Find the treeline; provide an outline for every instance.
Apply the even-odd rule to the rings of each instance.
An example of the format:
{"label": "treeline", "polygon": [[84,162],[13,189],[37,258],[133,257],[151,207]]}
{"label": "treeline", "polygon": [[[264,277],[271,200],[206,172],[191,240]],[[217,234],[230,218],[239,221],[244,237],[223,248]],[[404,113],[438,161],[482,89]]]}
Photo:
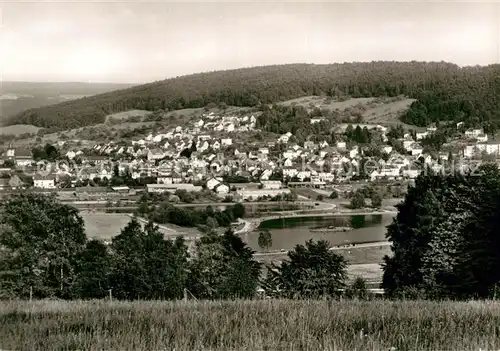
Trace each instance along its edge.
{"label": "treeline", "polygon": [[238,218],[243,218],[245,211],[244,206],[239,203],[232,205],[228,205],[225,210],[221,211],[213,209],[213,207],[208,205],[206,209],[201,210],[177,207],[168,200],[157,203],[152,203],[144,198],[140,198],[139,205],[136,211],[138,215],[142,216],[156,223],[163,224],[171,223],[176,225],[188,227],[207,226],[210,228],[223,227],[227,227]]}
{"label": "treeline", "polygon": [[481,67],[462,67],[444,62],[370,62],[319,65],[305,64],[276,65],[196,74],[174,78],[45,107],[27,110],[9,119],[8,124],[26,123],[41,127],[74,128],[103,122],[106,115],[132,109],[143,109],[153,111],[203,107],[211,103],[241,106],[257,106],[309,95],[322,95],[336,97],[393,97],[402,95],[418,99],[403,118],[405,122],[421,126],[440,120],[463,120],[470,124],[486,123],[499,120],[500,108],[500,65]]}
{"label": "treeline", "polygon": [[416,180],[415,186],[409,188],[404,202],[399,205],[397,218],[388,228],[387,237],[392,243],[393,257],[385,257],[383,286],[389,296],[415,298],[457,299],[498,297],[500,292],[500,240],[498,233],[500,225],[500,173],[496,165],[485,164],[473,172],[467,174],[439,175],[420,175]]}
{"label": "treeline", "polygon": [[[52,298],[75,299],[104,298],[110,296],[117,299],[179,299],[184,298],[211,299],[254,298],[260,285],[270,296],[303,298],[326,296],[338,296],[346,286],[346,260],[329,250],[327,242],[308,242],[304,245],[298,245],[289,255],[290,261],[281,267],[272,266],[266,278],[262,278],[262,267],[253,257],[254,252],[237,236],[229,229],[222,234],[207,230],[194,245],[189,245],[180,237],[173,240],[166,240],[158,228],[150,222],[143,226],[134,218],[109,245],[97,240],[87,240],[82,219],[77,209],[60,203],[52,196],[30,193],[23,193],[9,197],[0,207],[0,223],[3,229],[0,233],[0,298]],[[366,296],[366,288],[360,280],[346,290],[348,295]]]}

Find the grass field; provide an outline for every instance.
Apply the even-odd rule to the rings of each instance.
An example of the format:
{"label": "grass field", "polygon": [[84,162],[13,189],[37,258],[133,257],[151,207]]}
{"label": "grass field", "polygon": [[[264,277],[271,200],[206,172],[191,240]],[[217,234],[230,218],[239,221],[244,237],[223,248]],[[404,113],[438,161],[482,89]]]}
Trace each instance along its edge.
{"label": "grass field", "polygon": [[382,300],[366,301],[314,301],[259,300],[255,301],[195,302],[163,302],[159,301],[119,302],[91,301],[85,302],[43,301],[27,302],[19,301],[0,303],[0,349],[5,350],[243,350],[457,350],[495,350],[500,348],[500,303],[491,301],[479,302],[468,302],[386,301]]}
{"label": "grass field", "polygon": [[111,119],[116,120],[126,120],[132,117],[140,117],[142,118],[151,114],[151,111],[143,110],[131,110],[127,111],[113,114],[106,116],[105,121],[106,122],[107,122]]}
{"label": "grass field", "polygon": [[[88,238],[109,239],[121,233],[121,231],[132,219],[131,215],[122,213],[113,213],[91,212],[82,211],[80,214],[84,221],[86,234]],[[189,236],[198,235],[199,231],[195,228],[184,228],[170,224],[167,226],[162,225],[158,228],[160,232],[167,236],[187,235]]]}
{"label": "grass field", "polygon": [[80,212],[81,215],[84,221],[87,237],[91,238],[108,239],[119,234],[124,227],[130,222],[131,218],[128,214],[104,213],[100,213]]}
{"label": "grass field", "polygon": [[413,99],[405,99],[383,103],[376,104],[376,106],[370,107],[363,113],[363,121],[367,123],[378,124],[404,124],[398,120],[402,113],[409,109],[410,105],[417,100]]}
{"label": "grass field", "polygon": [[30,134],[34,134],[38,132],[41,128],[31,125],[17,124],[19,125],[4,126],[0,127],[0,135],[13,135],[17,136],[28,133]]}
{"label": "grass field", "polygon": [[302,106],[310,111],[317,107],[320,109],[344,111],[350,109],[353,114],[361,113],[363,119],[362,123],[371,124],[379,124],[388,126],[400,124],[408,128],[417,128],[414,126],[406,125],[398,119],[409,107],[416,99],[400,98],[351,98],[344,101],[338,101],[330,98],[317,96],[307,96],[299,98],[290,100],[280,103],[285,106]]}
{"label": "grass field", "polygon": [[286,106],[290,106],[293,105],[298,106],[302,106],[310,111],[315,108],[344,111],[345,109],[354,107],[359,105],[363,105],[367,104],[376,100],[376,98],[354,98],[348,99],[344,101],[337,101],[333,99],[317,96],[307,96],[285,101],[279,104]]}

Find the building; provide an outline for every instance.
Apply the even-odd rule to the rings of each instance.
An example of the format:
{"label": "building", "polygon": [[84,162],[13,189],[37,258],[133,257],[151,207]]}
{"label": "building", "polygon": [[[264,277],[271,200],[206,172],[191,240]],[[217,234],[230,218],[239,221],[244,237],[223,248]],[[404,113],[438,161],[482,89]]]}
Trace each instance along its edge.
{"label": "building", "polygon": [[425,131],[427,132],[417,132],[416,135],[416,140],[421,140],[425,138],[429,135],[429,132]]}
{"label": "building", "polygon": [[244,200],[256,200],[260,198],[265,196],[270,197],[274,197],[281,194],[289,194],[291,190],[287,189],[246,189],[244,190],[239,190],[236,192],[238,196],[242,198]]}
{"label": "building", "polygon": [[220,184],[216,186],[214,190],[219,194],[228,194],[229,192],[229,186],[228,186],[224,184]]}
{"label": "building", "polygon": [[153,150],[149,150],[147,156],[148,161],[152,161],[159,160],[163,158],[164,158],[164,152],[160,149],[151,149]]}
{"label": "building", "polygon": [[312,119],[311,117],[310,124],[315,124],[325,120],[325,118],[323,117],[313,117]]}
{"label": "building", "polygon": [[187,183],[180,183],[178,184],[147,184],[146,187],[148,193],[159,193],[168,192],[173,193],[177,190],[183,190],[197,192],[202,190],[202,186],[194,186],[193,184]]}
{"label": "building", "polygon": [[14,157],[16,165],[21,167],[26,166],[32,165],[34,162],[31,151],[24,149],[16,149],[15,152]]}
{"label": "building", "polygon": [[33,178],[35,188],[46,189],[54,189],[55,187],[55,177],[52,175],[47,175],[35,174]]}
{"label": "building", "polygon": [[279,180],[261,180],[262,189],[281,189],[282,187],[282,182]]}

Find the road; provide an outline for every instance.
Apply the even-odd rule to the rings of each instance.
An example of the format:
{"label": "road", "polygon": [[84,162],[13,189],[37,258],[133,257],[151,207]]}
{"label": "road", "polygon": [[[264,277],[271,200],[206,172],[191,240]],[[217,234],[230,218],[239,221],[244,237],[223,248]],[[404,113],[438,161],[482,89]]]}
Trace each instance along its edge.
{"label": "road", "polygon": [[[356,248],[376,247],[383,246],[389,246],[392,244],[391,243],[387,241],[383,241],[381,242],[377,242],[365,243],[355,244],[345,245],[335,246],[329,249],[333,251],[338,250],[348,250]],[[254,256],[259,257],[268,256],[272,256],[287,255],[289,251],[275,251],[273,252],[259,253],[255,253]]]}

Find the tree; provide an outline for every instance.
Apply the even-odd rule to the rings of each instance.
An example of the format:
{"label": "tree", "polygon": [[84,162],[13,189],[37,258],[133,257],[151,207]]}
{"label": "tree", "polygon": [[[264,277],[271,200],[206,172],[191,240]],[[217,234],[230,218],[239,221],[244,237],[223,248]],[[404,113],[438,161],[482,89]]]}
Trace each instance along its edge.
{"label": "tree", "polygon": [[264,230],[259,233],[258,240],[258,244],[262,249],[266,249],[267,251],[272,245],[272,235],[270,231],[268,230]]}
{"label": "tree", "polygon": [[392,244],[393,257],[384,257],[385,265],[382,285],[388,295],[395,296],[435,298],[456,298],[465,299],[473,297],[488,298],[494,295],[495,288],[500,280],[500,254],[497,249],[500,244],[500,240],[495,229],[500,225],[500,221],[497,214],[500,209],[500,174],[497,165],[483,165],[472,174],[436,175],[421,175],[416,179],[414,187],[410,187],[403,203],[398,206],[398,214],[393,223],[388,227],[387,238]]}
{"label": "tree", "polygon": [[365,299],[367,299],[369,295],[365,279],[361,277],[356,277],[354,281],[347,287],[345,295],[350,298]]}
{"label": "tree", "polygon": [[111,257],[105,244],[97,240],[92,240],[87,243],[85,249],[76,257],[76,271],[77,277],[71,288],[72,297],[84,299],[91,298],[96,298],[100,299],[107,296],[110,285],[109,283],[111,263]]}
{"label": "tree", "polygon": [[319,194],[316,199],[318,201],[323,201],[324,200],[324,196],[321,194]]}
{"label": "tree", "polygon": [[330,199],[335,199],[339,197],[338,192],[335,190],[333,190],[331,194],[329,196]]}
{"label": "tree", "polygon": [[47,143],[44,148],[44,152],[46,156],[46,159],[50,161],[54,161],[58,159],[60,157],[59,150],[54,146],[48,143]]}
{"label": "tree", "polygon": [[315,298],[339,296],[345,286],[347,262],[342,256],[337,254],[330,250],[329,244],[325,241],[314,242],[310,240],[303,245],[297,245],[293,250],[288,252],[288,260],[283,261],[281,266],[271,265],[264,283],[264,289],[267,295],[274,297],[293,298]]}
{"label": "tree", "polygon": [[188,271],[187,258],[187,248],[182,238],[178,238],[174,241],[164,239],[163,234],[151,222],[144,226],[144,230],[134,217],[118,236],[114,237],[111,246],[113,253],[113,260],[110,283],[114,296],[121,299],[178,299],[182,297],[186,284]]}
{"label": "tree", "polygon": [[371,197],[371,206],[375,208],[380,208],[382,205],[382,197],[378,191],[373,191]]}
{"label": "tree", "polygon": [[75,279],[75,265],[77,256],[85,247],[86,239],[83,220],[77,209],[60,203],[56,199],[55,195],[45,195],[28,192],[10,196],[0,205],[0,225],[4,228],[0,233],[0,244],[3,249],[3,253],[0,257],[1,290],[7,295],[19,297],[28,297],[31,286],[34,298],[56,297],[67,298],[70,294],[70,288]]}
{"label": "tree", "polygon": [[203,235],[196,245],[194,257],[190,265],[190,271],[188,287],[189,291],[197,298],[219,299],[238,298],[249,298],[255,295],[260,275],[260,264],[253,259],[253,252],[232,230],[227,230],[222,236],[212,232]]}
{"label": "tree", "polygon": [[356,191],[351,199],[350,206],[353,209],[357,209],[362,208],[366,206],[365,201],[365,199],[363,193],[359,191]]}
{"label": "tree", "polygon": [[244,205],[240,203],[237,203],[231,207],[233,215],[236,218],[243,218],[245,214],[245,209]]}

